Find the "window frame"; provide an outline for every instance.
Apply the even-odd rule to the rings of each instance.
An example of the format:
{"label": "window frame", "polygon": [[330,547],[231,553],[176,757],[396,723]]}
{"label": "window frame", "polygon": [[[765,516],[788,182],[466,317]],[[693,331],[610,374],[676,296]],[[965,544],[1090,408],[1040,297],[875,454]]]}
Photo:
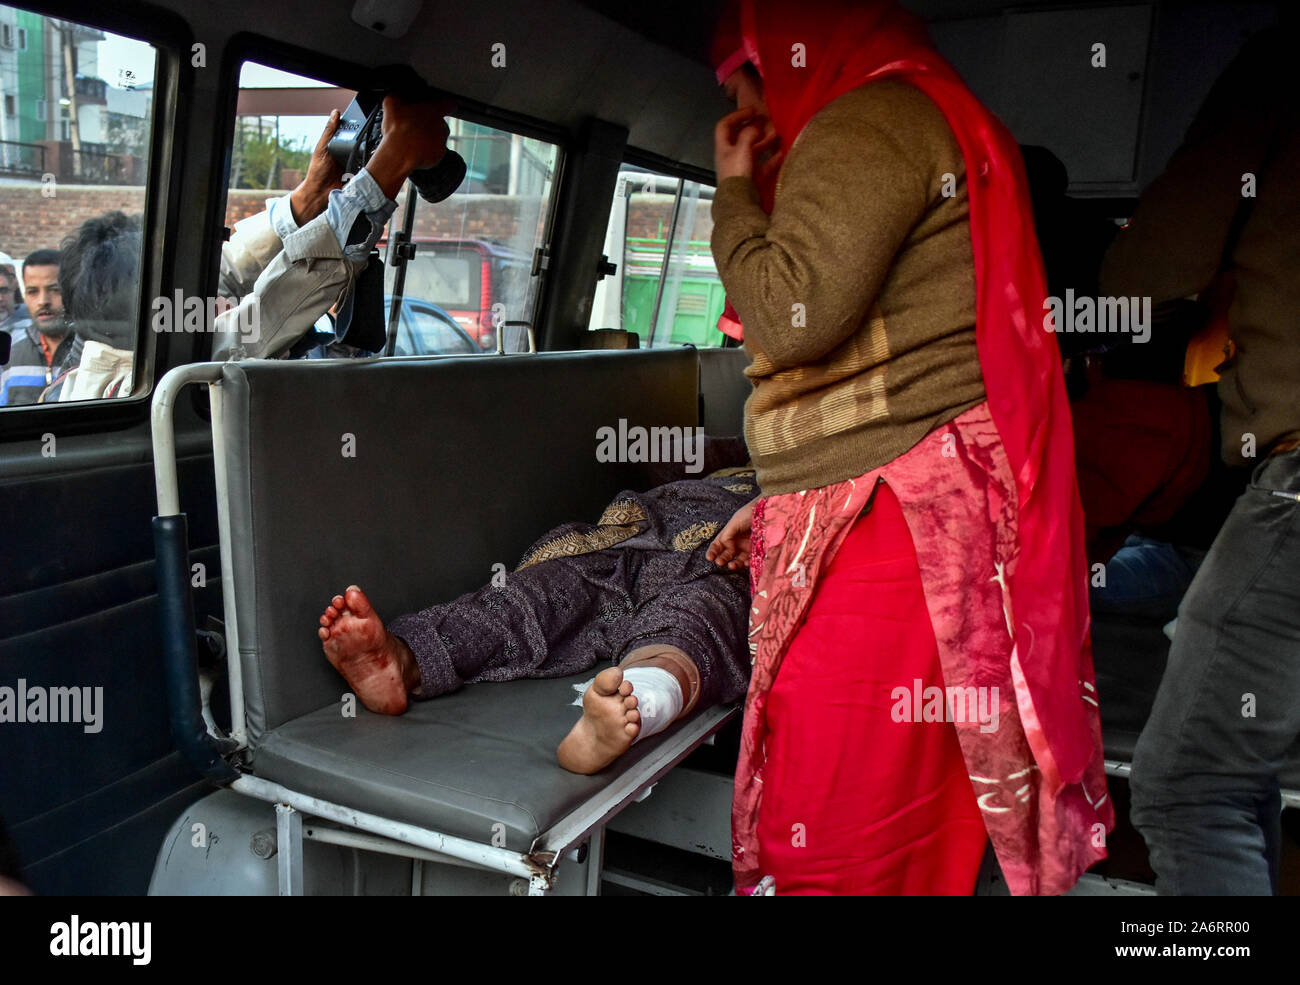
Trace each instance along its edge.
{"label": "window frame", "polygon": [[181,211],[183,142],[177,140],[179,122],[188,118],[194,85],[186,76],[194,38],[189,24],[175,12],[157,8],[135,0],[120,0],[111,7],[100,7],[89,11],[81,4],[59,0],[13,0],[5,5],[37,16],[74,21],[81,25],[147,43],[155,49],[154,95],[151,106],[149,151],[141,225],[142,243],[139,284],[140,294],[132,393],[130,397],[0,408],[0,444],[30,440],[52,431],[60,436],[121,431],[148,422],[160,350],[165,343],[148,330],[150,300],[171,290],[172,248]]}
{"label": "window frame", "polygon": [[[717,182],[715,172],[679,162],[655,153],[629,146],[625,150],[619,165],[620,172],[625,165],[655,172],[662,177],[679,180],[679,185],[673,211],[677,211],[686,181],[693,181],[711,188],[716,192]],[[739,348],[742,344],[737,340],[725,335],[724,340],[720,345],[709,348]],[[657,297],[662,296],[665,286],[665,279],[661,274],[656,291]],[[668,242],[665,248],[665,264],[672,251],[672,243]],[[612,210],[615,202],[611,201],[608,206]],[[649,340],[641,340],[643,345]]]}
{"label": "window frame", "polygon": [[[221,177],[207,214],[213,229],[223,230],[226,204],[229,195],[230,157],[233,147],[240,76],[243,64],[249,61],[355,91],[374,86],[376,68],[325,55],[252,32],[234,34],[225,48],[218,85],[224,94],[224,116],[216,122],[223,139],[214,142],[212,170]],[[457,103],[456,119],[551,143],[558,149],[551,193],[542,226],[540,249],[550,253],[556,229],[559,204],[562,198],[566,162],[573,148],[573,137],[566,128],[502,109],[460,95],[450,89],[445,89]],[[543,268],[531,318],[537,332],[545,316],[551,278]],[[214,294],[219,280],[220,240],[213,245],[206,263],[207,275],[204,285],[207,296]],[[390,220],[390,230],[400,230],[410,185],[404,184],[397,208]],[[199,340],[208,347],[196,358],[200,361],[209,357],[211,339],[200,335]]]}

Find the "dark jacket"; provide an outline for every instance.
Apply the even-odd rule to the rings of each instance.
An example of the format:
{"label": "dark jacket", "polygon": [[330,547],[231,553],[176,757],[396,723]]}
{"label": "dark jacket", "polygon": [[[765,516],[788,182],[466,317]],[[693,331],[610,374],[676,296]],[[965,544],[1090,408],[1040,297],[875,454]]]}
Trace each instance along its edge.
{"label": "dark jacket", "polygon": [[[1236,283],[1228,318],[1236,354],[1222,366],[1217,391],[1222,403],[1221,444],[1223,460],[1234,467],[1255,462],[1277,444],[1300,439],[1300,306],[1300,196],[1293,177],[1300,168],[1300,118],[1293,99],[1282,97],[1292,86],[1294,34],[1275,26],[1254,36],[1212,88],[1170,165],[1143,193],[1128,227],[1118,235],[1103,264],[1101,292],[1110,296],[1150,296],[1154,304],[1204,291],[1215,279],[1222,265]],[[1234,247],[1229,240],[1241,209],[1249,208]],[[1243,199],[1246,175],[1254,176],[1254,201]]]}
{"label": "dark jacket", "polygon": [[[58,382],[65,373],[76,365],[81,347],[76,344],[75,333],[69,332],[59,344],[49,365],[45,361],[38,330],[34,324],[28,324],[25,329],[19,329],[14,332],[9,362],[0,372],[0,407],[35,403],[41,401],[47,387]],[[43,403],[57,400],[57,389],[45,394]]]}

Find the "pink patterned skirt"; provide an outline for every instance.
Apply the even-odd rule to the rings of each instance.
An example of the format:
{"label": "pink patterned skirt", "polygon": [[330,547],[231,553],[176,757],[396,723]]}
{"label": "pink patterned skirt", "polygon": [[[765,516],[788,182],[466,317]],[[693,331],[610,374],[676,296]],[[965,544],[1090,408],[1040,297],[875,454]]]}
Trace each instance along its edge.
{"label": "pink patterned skirt", "polygon": [[[755,506],[750,566],[753,595],[749,637],[754,669],[747,698],[733,804],[733,862],[738,892],[748,892],[768,873],[795,891],[963,892],[972,850],[969,817],[981,818],[1013,894],[1056,894],[1068,890],[1088,867],[1105,856],[1105,835],[1115,821],[1107,793],[1094,681],[1078,680],[1078,699],[1087,706],[1095,753],[1078,783],[1046,783],[1025,731],[1041,729],[1019,668],[1008,584],[1017,562],[1015,485],[986,404],[980,404],[933,432],[901,457],[854,480],[763,499]],[[942,681],[931,672],[916,677],[930,643],[919,630],[915,647],[875,646],[859,632],[824,635],[821,644],[796,644],[807,626],[829,626],[812,611],[814,597],[838,595],[835,561],[880,480],[888,483],[909,529]],[[850,754],[835,789],[873,785],[871,796],[844,825],[844,832],[810,844],[819,833],[790,818],[790,775],[772,776],[774,810],[764,819],[763,795],[769,769],[780,769],[793,748],[809,763],[837,760],[855,742],[868,749]],[[868,695],[865,714],[878,720],[832,734],[815,724],[828,719],[791,705],[817,689],[797,686],[809,673],[806,655],[830,648],[824,665],[840,676],[848,668],[881,686],[899,678],[884,698],[891,717],[879,722],[881,694]],[[862,856],[862,852],[896,870],[925,866],[927,857],[959,870],[954,881],[899,881]],[[889,782],[871,758],[909,758],[932,777],[924,788]],[[924,852],[935,822],[954,810],[963,833],[946,843],[959,848]],[[918,813],[886,835],[881,823],[931,796],[942,795],[944,811]],[[842,868],[859,864],[859,876],[843,883],[818,882],[829,857]],[[961,760],[945,754],[939,736],[954,736]],[[777,673],[793,651],[789,685]],[[913,862],[895,864],[907,849]]]}

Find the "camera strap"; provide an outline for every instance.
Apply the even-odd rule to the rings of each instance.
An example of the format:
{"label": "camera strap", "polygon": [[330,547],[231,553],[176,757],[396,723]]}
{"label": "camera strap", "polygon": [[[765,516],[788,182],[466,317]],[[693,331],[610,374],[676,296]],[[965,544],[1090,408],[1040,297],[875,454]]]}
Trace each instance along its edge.
{"label": "camera strap", "polygon": [[337,341],[367,352],[382,353],[385,347],[387,331],[383,302],[384,278],[383,263],[377,250],[371,250],[366,265],[357,276],[340,309],[335,328]]}

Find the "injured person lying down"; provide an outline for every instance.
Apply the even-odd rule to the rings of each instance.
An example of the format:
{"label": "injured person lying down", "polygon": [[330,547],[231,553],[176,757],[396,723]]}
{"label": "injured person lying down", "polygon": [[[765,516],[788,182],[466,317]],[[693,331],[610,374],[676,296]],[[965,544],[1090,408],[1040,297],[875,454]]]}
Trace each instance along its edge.
{"label": "injured person lying down", "polygon": [[[569,523],[547,533],[528,550],[516,570],[461,598],[383,622],[372,600],[355,584],[333,598],[321,617],[319,634],[327,658],[371,712],[400,716],[408,708],[408,698],[431,699],[470,683],[568,676],[612,659],[614,665],[598,672],[581,697],[582,716],[556,752],[561,767],[585,775],[602,770],[638,741],[659,732],[699,707],[734,701],[745,693],[749,679],[747,529],[736,535],[757,492],[752,467],[721,469],[704,478],[673,481],[643,493],[623,492],[607,507],[598,524]],[[731,546],[711,548],[716,539]]]}

